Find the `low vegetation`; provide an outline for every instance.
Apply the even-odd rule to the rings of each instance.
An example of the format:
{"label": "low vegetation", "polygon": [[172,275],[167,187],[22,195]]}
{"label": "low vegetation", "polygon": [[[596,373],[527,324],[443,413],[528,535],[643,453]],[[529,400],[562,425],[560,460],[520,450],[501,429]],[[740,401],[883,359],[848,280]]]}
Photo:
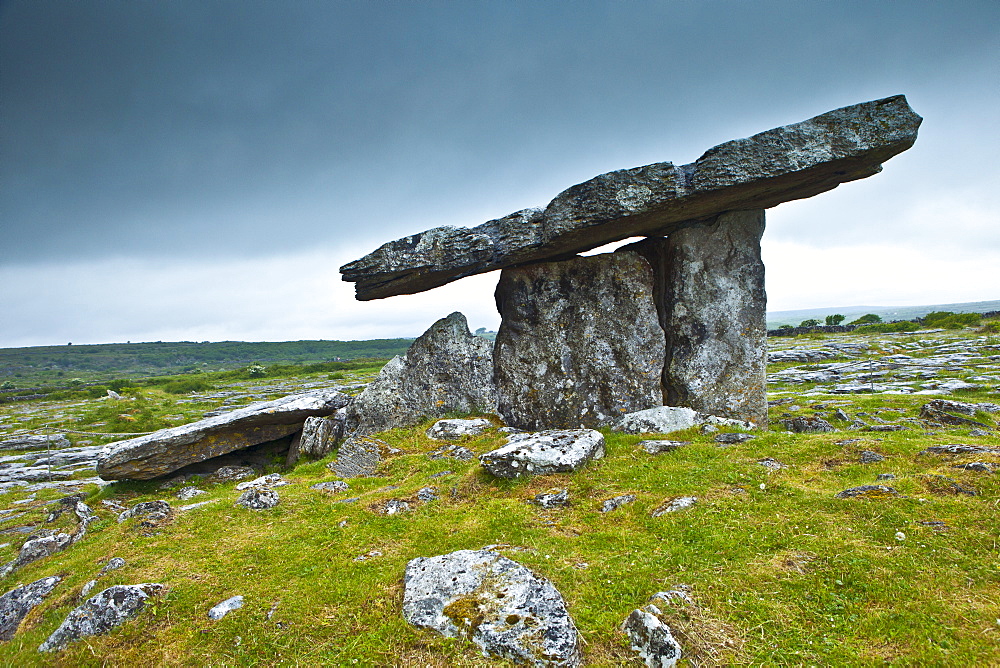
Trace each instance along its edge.
{"label": "low vegetation", "polygon": [[[256,512],[235,506],[234,483],[196,482],[208,493],[192,500],[210,502],[147,528],[135,521],[118,524],[113,508],[161,498],[182,506],[174,495],[185,482],[117,483],[88,490],[87,503],[100,515],[84,541],[5,578],[3,591],[50,574],[66,576],[49,600],[29,615],[16,639],[0,645],[0,661],[8,665],[291,665],[481,666],[485,663],[474,645],[411,628],[400,616],[403,569],[411,558],[491,545],[551,580],[562,593],[583,636],[588,666],[641,665],[617,627],[654,592],[688,584],[695,605],[669,613],[686,656],[681,665],[995,665],[1000,655],[1000,622],[997,604],[1000,576],[996,523],[1000,475],[953,468],[969,459],[920,454],[929,446],[958,443],[996,446],[995,435],[975,435],[970,427],[920,424],[919,407],[931,397],[896,394],[796,398],[771,407],[771,429],[744,443],[723,448],[697,428],[671,436],[691,443],[666,454],[650,455],[637,445],[644,437],[606,432],[607,456],[574,474],[510,481],[492,478],[474,460],[432,459],[426,455],[442,445],[423,434],[431,422],[379,436],[403,452],[387,460],[378,477],[349,480],[350,490],[336,494],[310,489],[312,483],[334,479],[325,459],[282,471],[291,484],[277,489],[282,501],[272,510]],[[193,419],[223,401],[203,394],[172,394],[167,388],[178,377],[164,383],[119,385],[123,399],[40,400],[0,406],[0,422],[74,424],[82,431],[146,429]],[[55,657],[38,655],[36,648],[77,603],[82,586],[114,555],[126,559],[127,566],[102,577],[98,587],[156,581],[169,587],[148,611],[108,635],[77,642]],[[245,392],[343,375],[345,384],[370,378],[374,365],[340,369],[300,367],[263,378],[225,378]],[[912,426],[907,430],[876,433],[850,430],[847,422],[830,417],[835,408]],[[874,482],[879,473],[893,473],[898,497],[838,499],[836,492]],[[42,521],[57,492],[45,489],[21,507],[28,515],[0,525],[8,528]],[[838,432],[791,435],[780,420],[813,415],[829,418]],[[530,502],[535,495],[554,488],[568,489],[571,506],[545,511]],[[207,609],[236,593],[245,596],[246,606],[217,621],[208,620]],[[909,335],[851,335],[882,355]],[[694,507],[654,518],[650,511],[678,496],[697,496]],[[504,442],[492,431],[461,444],[481,455]],[[637,500],[607,514],[598,511],[605,498],[635,493]],[[999,394],[986,387],[953,397],[965,401],[1000,402]],[[389,498],[414,501],[412,511],[388,516],[379,510]],[[12,559],[25,535],[8,533],[0,560]],[[435,486],[438,500],[416,503],[417,490]],[[861,451],[878,452],[883,462],[861,464]],[[810,387],[776,387],[788,399]],[[218,389],[225,379],[204,374],[205,382]],[[15,490],[1,497],[9,503],[26,495]],[[975,420],[995,423],[998,415],[976,414]],[[977,461],[1000,462],[996,455],[979,455]],[[935,336],[975,336],[959,330]],[[768,457],[785,468],[763,466]]]}

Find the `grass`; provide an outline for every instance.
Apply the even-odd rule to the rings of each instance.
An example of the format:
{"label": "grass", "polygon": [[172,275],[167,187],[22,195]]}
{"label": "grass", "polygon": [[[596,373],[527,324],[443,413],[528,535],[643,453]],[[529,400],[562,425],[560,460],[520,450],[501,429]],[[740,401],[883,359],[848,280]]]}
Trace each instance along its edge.
{"label": "grass", "polygon": [[[656,591],[688,584],[695,606],[667,610],[685,652],[684,665],[996,665],[1000,659],[1000,556],[996,526],[1000,476],[951,468],[962,461],[1000,461],[996,456],[950,459],[919,454],[929,446],[956,443],[996,445],[996,437],[970,435],[968,428],[915,428],[887,433],[843,432],[794,436],[776,427],[743,444],[723,448],[696,428],[673,435],[692,444],[664,454],[649,455],[636,445],[643,437],[605,432],[607,456],[578,472],[512,481],[494,479],[477,462],[425,457],[441,444],[423,435],[430,422],[380,436],[403,453],[386,461],[378,477],[350,480],[351,490],[334,495],[308,486],[333,477],[322,461],[302,463],[284,475],[292,484],[278,488],[281,504],[261,513],[236,507],[234,483],[202,484],[209,505],[179,513],[153,529],[117,520],[101,501],[129,505],[158,498],[182,505],[160,481],[119,483],[92,492],[87,501],[101,517],[84,540],[66,551],[30,565],[0,583],[6,589],[52,574],[66,574],[53,596],[31,614],[14,640],[0,646],[0,661],[8,665],[337,665],[457,666],[510,665],[498,659],[484,660],[472,643],[444,639],[408,626],[400,616],[403,572],[409,559],[499,543],[503,553],[553,581],[564,597],[584,640],[588,666],[641,665],[617,627]],[[57,656],[40,656],[35,649],[77,603],[79,591],[113,555],[125,558],[128,566],[102,577],[95,592],[112,584],[162,582],[169,588],[150,609],[110,634],[75,643]],[[925,398],[903,394],[806,397],[771,409],[773,425],[784,415],[829,415],[838,407],[895,421],[915,419]],[[204,410],[210,403],[178,404],[180,397],[152,387],[136,390],[130,403],[156,418]],[[840,490],[873,482],[886,471],[900,498],[836,499]],[[389,498],[415,499],[417,489],[436,485],[439,499],[389,517],[377,512]],[[545,511],[528,501],[553,487],[569,490],[570,507]],[[73,409],[90,421],[113,424],[112,403],[92,401]],[[245,595],[246,606],[213,623],[206,616],[209,607],[235,594]],[[696,506],[653,519],[649,511],[677,496],[698,496]],[[494,430],[462,444],[481,454],[505,442]],[[957,494],[927,475],[945,475],[979,491],[977,497]],[[604,498],[632,493],[637,500],[607,514],[598,511]],[[39,492],[30,512],[39,520],[56,492]],[[879,464],[859,464],[861,450],[874,450],[887,458]],[[773,472],[757,463],[768,456],[788,466]],[[962,400],[998,402],[986,391],[964,395]],[[12,536],[0,559],[12,559],[19,541]],[[996,415],[979,414],[976,419],[995,423]],[[356,561],[376,549],[382,555]]]}

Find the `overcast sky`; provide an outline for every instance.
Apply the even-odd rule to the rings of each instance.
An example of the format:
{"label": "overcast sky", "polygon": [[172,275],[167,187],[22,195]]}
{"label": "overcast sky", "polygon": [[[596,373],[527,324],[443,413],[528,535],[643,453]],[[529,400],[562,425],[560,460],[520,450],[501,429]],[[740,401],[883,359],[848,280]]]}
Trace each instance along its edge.
{"label": "overcast sky", "polygon": [[499,326],[492,296],[498,273],[474,277],[419,295],[358,303],[337,268],[390,240],[440,225],[472,226],[525,207],[543,205],[563,189],[603,172],[660,161],[690,162],[718,143],[801,120],[841,106],[902,93],[925,119],[915,147],[886,163],[883,173],[813,198],[769,209],[764,244],[770,310],[861,304],[911,305],[1000,299],[1000,6],[999,2],[737,1],[396,2],[0,0],[0,346],[130,341],[356,339],[416,336],[437,318],[461,309],[473,328]]}

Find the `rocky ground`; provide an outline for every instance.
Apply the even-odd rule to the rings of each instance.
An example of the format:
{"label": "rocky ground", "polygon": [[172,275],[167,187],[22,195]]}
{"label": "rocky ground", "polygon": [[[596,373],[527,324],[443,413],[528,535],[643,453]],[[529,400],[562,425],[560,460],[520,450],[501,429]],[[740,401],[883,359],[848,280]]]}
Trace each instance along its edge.
{"label": "rocky ground", "polygon": [[[69,663],[122,660],[142,664],[281,663],[290,657],[319,664],[481,665],[477,649],[440,641],[405,626],[401,582],[410,560],[463,549],[500,551],[557,587],[580,634],[584,664],[642,665],[618,629],[627,618],[635,629],[673,628],[675,640],[665,651],[704,666],[731,663],[871,663],[989,664],[1000,657],[995,591],[998,584],[995,513],[1000,465],[1000,337],[952,330],[886,335],[834,335],[773,339],[769,343],[770,430],[763,432],[713,425],[662,435],[606,435],[607,455],[577,471],[517,482],[491,477],[476,458],[504,443],[496,424],[443,443],[423,433],[430,424],[369,439],[372,476],[340,481],[333,456],[269,477],[266,470],[234,466],[144,483],[106,484],[94,477],[94,456],[113,437],[100,434],[125,424],[178,424],[307,389],[336,387],[356,393],[368,378],[252,381],[178,398],[160,394],[62,402],[36,401],[0,406],[0,564],[4,564],[3,588],[31,603],[0,648],[0,657],[13,666],[37,662],[42,643]],[[85,618],[96,594],[123,597],[122,619],[152,605],[136,623],[76,650],[72,617]],[[27,445],[19,438],[50,435]]]}

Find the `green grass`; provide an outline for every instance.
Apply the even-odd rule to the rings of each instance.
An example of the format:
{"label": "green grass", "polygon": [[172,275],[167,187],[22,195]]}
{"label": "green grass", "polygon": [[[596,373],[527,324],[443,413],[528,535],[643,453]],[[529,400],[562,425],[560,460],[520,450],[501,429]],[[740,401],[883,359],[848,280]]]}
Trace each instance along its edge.
{"label": "green grass", "polygon": [[[996,665],[1000,659],[1000,556],[996,521],[1000,476],[950,468],[959,461],[1000,461],[995,455],[951,460],[918,454],[930,445],[957,443],[996,445],[996,437],[969,435],[969,428],[922,428],[883,433],[843,431],[797,436],[773,427],[747,443],[723,448],[695,428],[674,435],[692,443],[670,453],[649,455],[636,445],[643,437],[605,432],[607,456],[576,473],[510,481],[492,478],[473,461],[426,458],[439,444],[423,435],[430,422],[380,436],[404,453],[385,462],[379,477],[351,480],[348,493],[332,494],[309,489],[313,482],[334,479],[323,461],[302,463],[284,474],[293,484],[277,489],[282,501],[274,510],[255,512],[236,507],[234,483],[204,484],[208,494],[180,503],[159,481],[114,484],[91,494],[88,502],[102,518],[79,545],[23,568],[0,584],[5,590],[49,574],[66,574],[50,599],[31,614],[14,640],[0,646],[0,661],[7,665],[327,665],[472,666],[509,664],[480,656],[477,646],[412,628],[401,619],[402,573],[411,558],[502,543],[502,552],[552,581],[564,596],[583,638],[588,666],[640,665],[617,627],[654,592],[687,584],[697,606],[667,611],[685,653],[684,665]],[[94,592],[112,584],[162,582],[169,587],[151,609],[110,634],[76,643],[53,658],[34,651],[76,604],[79,590],[112,555],[125,558],[129,565],[102,578]],[[771,409],[772,425],[785,413],[828,415],[838,407],[895,421],[915,418],[926,397],[903,395],[808,396]],[[162,498],[176,505],[209,499],[210,505],[178,514],[153,530],[117,521],[101,500],[127,505]],[[178,415],[183,421],[211,404],[178,404],[183,397],[154,386],[127,390],[135,421]],[[837,491],[873,482],[881,472],[894,472],[899,498],[837,500]],[[424,486],[437,486],[440,500],[416,505],[412,512],[386,517],[376,511],[388,498],[412,498]],[[119,403],[85,401],[75,410],[81,424],[114,426]],[[568,488],[571,506],[547,512],[527,501],[550,488]],[[205,616],[209,607],[237,593],[246,596],[245,607],[214,623]],[[653,519],[649,512],[671,498],[691,495],[700,499],[693,508]],[[979,496],[956,495],[924,475],[946,475],[978,490]],[[482,454],[505,442],[495,431],[462,444]],[[604,498],[633,493],[637,501],[606,514],[598,512]],[[879,464],[858,464],[860,450],[875,450],[887,458]],[[44,502],[60,495],[39,492],[32,514],[41,519]],[[983,390],[958,399],[997,402],[997,395]],[[773,473],[757,462],[769,456],[789,467]],[[0,550],[0,560],[13,558],[19,536]],[[878,344],[888,351],[905,338]],[[981,414],[976,419],[995,423],[998,416]],[[383,555],[355,562],[373,549]],[[357,495],[357,503],[336,502]]]}

